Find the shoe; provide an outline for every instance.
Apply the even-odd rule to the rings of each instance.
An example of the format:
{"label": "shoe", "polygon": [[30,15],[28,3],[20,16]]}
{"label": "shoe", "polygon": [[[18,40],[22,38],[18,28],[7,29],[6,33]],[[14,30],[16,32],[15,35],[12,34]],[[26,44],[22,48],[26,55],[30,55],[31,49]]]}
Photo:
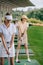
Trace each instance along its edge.
{"label": "shoe", "polygon": [[17,63],[20,63],[20,60],[16,60]]}
{"label": "shoe", "polygon": [[31,60],[32,59],[28,58],[28,62],[31,62]]}

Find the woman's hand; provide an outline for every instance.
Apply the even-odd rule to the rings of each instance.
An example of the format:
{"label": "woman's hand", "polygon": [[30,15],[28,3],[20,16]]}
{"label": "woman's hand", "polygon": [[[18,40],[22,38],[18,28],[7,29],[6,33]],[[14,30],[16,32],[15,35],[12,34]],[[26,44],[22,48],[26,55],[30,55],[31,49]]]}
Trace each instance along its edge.
{"label": "woman's hand", "polygon": [[22,32],[21,37],[23,37],[24,33],[23,34]]}
{"label": "woman's hand", "polygon": [[8,49],[7,51],[6,49],[6,51],[8,55],[10,54]]}

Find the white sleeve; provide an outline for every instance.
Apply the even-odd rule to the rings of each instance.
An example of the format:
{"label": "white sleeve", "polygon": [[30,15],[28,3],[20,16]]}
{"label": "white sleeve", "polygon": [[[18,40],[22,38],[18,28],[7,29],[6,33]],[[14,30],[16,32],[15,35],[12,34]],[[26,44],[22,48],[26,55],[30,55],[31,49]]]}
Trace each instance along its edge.
{"label": "white sleeve", "polygon": [[16,27],[18,27],[18,23],[16,23]]}
{"label": "white sleeve", "polygon": [[16,27],[13,23],[13,33],[16,34]]}
{"label": "white sleeve", "polygon": [[14,26],[14,32],[16,35],[16,26]]}
{"label": "white sleeve", "polygon": [[2,33],[2,29],[0,24],[0,33]]}

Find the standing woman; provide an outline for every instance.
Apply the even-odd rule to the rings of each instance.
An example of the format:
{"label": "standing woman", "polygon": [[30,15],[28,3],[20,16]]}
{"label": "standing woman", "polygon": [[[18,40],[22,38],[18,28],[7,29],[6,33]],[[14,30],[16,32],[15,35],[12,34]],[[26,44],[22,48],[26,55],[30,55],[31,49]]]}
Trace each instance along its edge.
{"label": "standing woman", "polygon": [[18,23],[18,19],[16,18],[14,18],[13,21],[15,28],[16,26],[16,31],[15,35],[18,36],[18,26],[17,28]]}
{"label": "standing woman", "polygon": [[23,43],[26,51],[26,52],[28,60],[28,62],[32,62],[31,61],[29,57],[28,50],[28,46],[27,33],[28,25],[27,20],[28,20],[27,16],[23,15],[20,22],[18,22],[18,33],[19,31],[18,36],[18,43],[16,56],[16,62],[21,62],[18,60],[18,56],[20,48],[20,47]]}
{"label": "standing woman", "polygon": [[[16,29],[13,23],[11,23],[12,17],[12,15],[8,13],[6,13],[4,23],[0,25],[0,36],[2,40],[2,44],[1,49],[2,53],[1,51],[1,65],[4,65],[4,57],[8,57],[9,54],[10,60],[10,65],[14,65],[14,61],[15,53],[14,42],[14,38],[16,30]],[[9,49],[8,50],[8,48],[9,48]]]}

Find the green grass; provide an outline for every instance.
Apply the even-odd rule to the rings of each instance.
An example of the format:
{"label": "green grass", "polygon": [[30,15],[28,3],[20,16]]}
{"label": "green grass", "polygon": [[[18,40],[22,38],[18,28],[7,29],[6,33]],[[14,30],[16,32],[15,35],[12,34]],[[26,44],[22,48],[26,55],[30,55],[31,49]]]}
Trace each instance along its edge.
{"label": "green grass", "polygon": [[41,65],[43,65],[43,27],[37,26],[32,26],[28,28],[28,41],[30,44],[30,48],[35,52],[35,56],[34,57],[30,57],[37,60],[38,60]]}

